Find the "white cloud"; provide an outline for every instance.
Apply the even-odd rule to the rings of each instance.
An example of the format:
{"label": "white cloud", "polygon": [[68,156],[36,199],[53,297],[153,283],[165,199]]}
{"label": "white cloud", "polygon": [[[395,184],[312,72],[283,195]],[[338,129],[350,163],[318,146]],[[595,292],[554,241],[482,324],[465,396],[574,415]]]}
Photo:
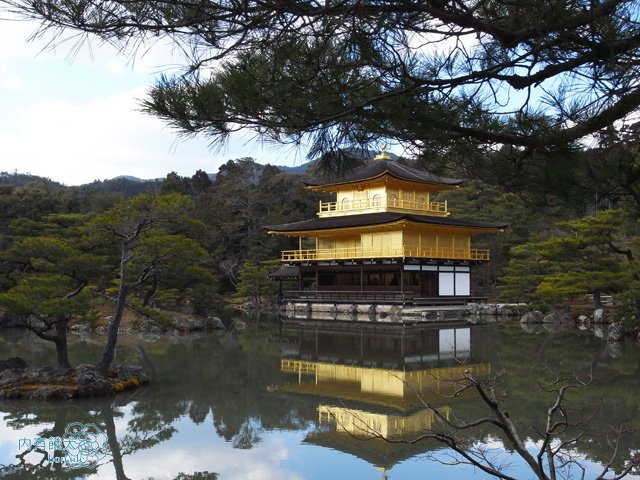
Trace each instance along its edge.
{"label": "white cloud", "polygon": [[22,91],[24,84],[23,79],[21,75],[11,72],[9,66],[5,64],[0,64],[0,91],[4,90],[10,92]]}
{"label": "white cloud", "polygon": [[[33,46],[26,43],[31,34],[33,34],[37,25],[31,22],[26,22],[11,20],[4,20],[1,22],[0,35],[0,61],[22,57],[26,55],[33,56],[33,52],[37,51]],[[7,19],[7,14],[3,14],[0,18]]]}
{"label": "white cloud", "polygon": [[35,22],[7,21],[7,14],[0,14],[0,170],[26,172],[47,177],[71,185],[124,174],[147,178],[163,177],[172,170],[182,175],[191,175],[199,168],[213,173],[225,160],[252,156],[264,163],[291,165],[304,161],[304,150],[264,148],[249,134],[234,134],[225,149],[209,150],[207,138],[183,139],[158,119],[139,112],[138,99],[143,97],[158,72],[176,72],[182,64],[183,55],[177,47],[161,42],[139,49],[135,60],[118,52],[113,46],[101,44],[95,40],[86,42],[77,50],[77,39],[59,43],[55,48],[47,47],[47,37],[27,43],[27,39],[39,28]]}
{"label": "white cloud", "polygon": [[32,441],[37,438],[40,438],[40,434],[46,429],[52,427],[54,423],[44,422],[37,425],[27,425],[19,429],[13,429],[6,425],[4,420],[0,417],[0,465],[12,465],[15,461],[15,456],[25,450],[25,446],[21,445],[21,441],[25,439]]}
{"label": "white cloud", "polygon": [[210,151],[205,139],[181,139],[160,120],[139,111],[139,99],[145,95],[146,86],[109,96],[96,98],[84,104],[75,103],[64,99],[37,102],[22,109],[16,116],[10,129],[0,130],[0,170],[26,172],[48,177],[69,185],[74,185],[125,174],[145,178],[163,177],[171,170],[190,177],[198,168],[213,173],[226,159],[253,156],[264,162],[291,164],[295,155],[283,155],[283,150],[264,150],[247,136],[237,135],[225,150],[218,152]]}
{"label": "white cloud", "polygon": [[[124,470],[129,478],[152,478],[156,480],[171,480],[180,472],[191,473],[197,471],[219,472],[221,478],[228,480],[301,480],[300,475],[287,469],[286,462],[289,456],[288,448],[278,436],[267,435],[259,444],[248,450],[233,448],[231,444],[216,436],[207,424],[190,430],[190,434],[178,433],[171,439],[160,444],[149,450],[138,451],[124,459]],[[115,479],[115,472],[111,463],[100,467],[98,476],[102,480]]]}
{"label": "white cloud", "polygon": [[204,145],[189,145],[189,161],[185,163],[181,157],[184,145],[175,144],[175,136],[158,120],[140,113],[136,98],[144,96],[144,87],[108,97],[97,98],[85,104],[77,104],[64,100],[38,102],[25,108],[15,120],[13,130],[0,132],[0,167],[4,170],[16,169],[54,178],[69,184],[83,183],[98,178],[108,178],[125,173],[145,178],[154,178],[160,172],[176,171],[185,174],[199,168],[211,170],[214,162]]}

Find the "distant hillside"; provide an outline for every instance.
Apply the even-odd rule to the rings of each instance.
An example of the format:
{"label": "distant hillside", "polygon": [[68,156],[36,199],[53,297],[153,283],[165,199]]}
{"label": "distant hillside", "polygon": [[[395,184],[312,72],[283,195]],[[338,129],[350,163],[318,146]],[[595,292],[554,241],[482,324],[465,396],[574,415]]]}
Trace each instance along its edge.
{"label": "distant hillside", "polygon": [[305,163],[295,166],[291,167],[287,166],[277,166],[280,170],[286,173],[299,174],[305,173],[313,163],[314,162],[305,162]]}
{"label": "distant hillside", "polygon": [[14,172],[15,173],[11,173],[3,171],[0,174],[0,184],[20,187],[32,183],[40,183],[52,188],[61,188],[65,185],[47,178],[34,175]]}
{"label": "distant hillside", "polygon": [[[343,150],[346,154],[360,158],[366,162],[372,161],[375,157],[382,152],[375,150],[362,149],[354,148],[349,148]],[[401,157],[391,152],[387,151],[386,154],[392,160],[396,161]]]}
{"label": "distant hillside", "polygon": [[111,179],[103,180],[96,180],[93,182],[76,187],[79,191],[90,191],[110,193],[120,193],[127,197],[134,196],[143,193],[152,193],[159,190],[163,181],[162,179],[144,180],[136,177],[123,175]]}
{"label": "distant hillside", "polygon": [[[62,184],[44,177],[29,174],[19,173],[0,172],[0,185],[22,186],[32,183],[44,184],[51,188],[66,188],[75,189],[81,192],[86,192],[90,191],[106,193],[118,193],[128,197],[134,196],[143,193],[151,193],[159,191],[165,178],[149,179],[143,179],[129,175],[122,175],[106,180],[96,180],[90,183],[72,187],[66,187]],[[371,161],[379,152],[370,150],[344,149],[344,153],[359,164]],[[275,167],[285,173],[296,174],[308,173],[312,172],[316,162],[306,162],[299,165],[293,166],[276,165]],[[206,174],[214,181],[217,173]],[[400,157],[389,152],[389,156],[395,160]]]}
{"label": "distant hillside", "polygon": [[129,175],[121,175],[113,178],[112,180],[124,179],[133,182],[145,182],[149,180],[147,180],[141,179],[141,178]]}
{"label": "distant hillside", "polygon": [[[275,165],[275,167],[285,173],[295,174],[299,174],[306,173],[313,164],[313,162],[307,162],[293,167],[280,165]],[[209,178],[215,182],[217,174],[215,173],[208,173]]]}
{"label": "distant hillside", "polygon": [[[333,179],[340,178],[352,171],[370,162],[374,161],[375,157],[380,154],[380,151],[361,148],[345,148],[325,153],[321,158],[316,161],[305,164],[305,172],[319,180],[329,181]],[[386,154],[391,160],[406,164],[410,164],[413,162],[405,157],[401,157],[391,152],[386,152]]]}

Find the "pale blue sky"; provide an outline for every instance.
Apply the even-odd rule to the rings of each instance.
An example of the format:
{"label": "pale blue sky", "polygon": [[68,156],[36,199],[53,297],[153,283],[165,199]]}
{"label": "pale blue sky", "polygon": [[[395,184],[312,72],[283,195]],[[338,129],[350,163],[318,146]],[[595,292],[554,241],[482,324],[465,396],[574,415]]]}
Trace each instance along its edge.
{"label": "pale blue sky", "polygon": [[180,61],[167,46],[156,45],[133,63],[110,46],[92,46],[74,53],[73,42],[60,45],[54,51],[47,48],[45,40],[26,41],[37,25],[0,19],[0,171],[29,172],[71,185],[127,174],[145,178],[163,177],[172,170],[182,175],[192,175],[198,168],[214,173],[226,160],[250,156],[264,163],[295,165],[305,161],[303,150],[264,148],[249,135],[236,135],[222,151],[210,150],[207,138],[182,139],[157,119],[138,112],[139,102],[159,72],[171,72]]}

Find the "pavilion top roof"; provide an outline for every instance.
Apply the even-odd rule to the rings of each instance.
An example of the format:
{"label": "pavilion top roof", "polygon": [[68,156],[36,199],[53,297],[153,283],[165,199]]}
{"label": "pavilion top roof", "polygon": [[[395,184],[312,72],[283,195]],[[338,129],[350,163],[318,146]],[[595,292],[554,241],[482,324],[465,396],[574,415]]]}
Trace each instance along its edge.
{"label": "pavilion top roof", "polygon": [[443,177],[430,172],[410,167],[386,158],[379,158],[337,180],[325,181],[313,180],[306,182],[307,186],[312,188],[317,187],[325,187],[356,183],[375,179],[383,176],[388,175],[397,179],[410,182],[434,185],[450,186],[453,187],[464,183],[463,179]]}

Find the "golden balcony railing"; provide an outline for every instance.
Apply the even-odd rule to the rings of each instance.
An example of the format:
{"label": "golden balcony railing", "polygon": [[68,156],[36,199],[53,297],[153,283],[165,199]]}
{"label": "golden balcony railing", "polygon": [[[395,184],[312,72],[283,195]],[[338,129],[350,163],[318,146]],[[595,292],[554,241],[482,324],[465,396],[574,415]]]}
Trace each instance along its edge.
{"label": "golden balcony railing", "polygon": [[319,207],[318,216],[322,217],[335,216],[341,215],[347,213],[372,213],[384,211],[404,211],[441,216],[447,216],[448,212],[447,201],[441,202],[427,202],[420,200],[399,199],[394,197],[378,196],[371,198],[356,200],[344,200],[340,202],[319,202]]}
{"label": "golden balcony railing", "polygon": [[318,362],[313,362],[301,360],[283,358],[281,361],[281,371],[288,373],[315,374],[317,373],[318,366]]}
{"label": "golden balcony railing", "polygon": [[442,247],[434,248],[425,247],[415,248],[405,246],[403,247],[358,247],[319,249],[296,250],[282,250],[281,261],[286,262],[361,259],[388,258],[418,258],[441,259],[471,260],[484,261],[490,260],[490,250]]}

